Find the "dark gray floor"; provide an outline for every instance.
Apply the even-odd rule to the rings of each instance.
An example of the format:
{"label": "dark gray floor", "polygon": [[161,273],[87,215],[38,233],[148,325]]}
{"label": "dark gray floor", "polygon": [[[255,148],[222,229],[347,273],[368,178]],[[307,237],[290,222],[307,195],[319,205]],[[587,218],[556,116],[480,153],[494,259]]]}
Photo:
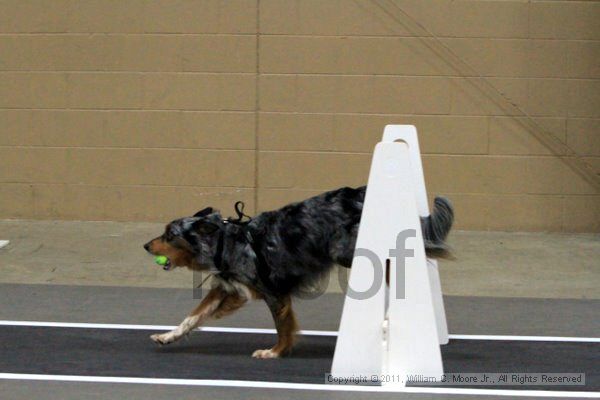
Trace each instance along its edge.
{"label": "dark gray floor", "polygon": [[[198,303],[191,290],[102,287],[2,284],[0,288],[0,319],[75,322],[175,325]],[[572,300],[446,297],[446,309],[450,333],[477,334],[573,336],[596,336],[600,329],[600,300]],[[151,385],[18,381],[0,380],[0,399],[46,398],[50,399],[93,398],[171,399],[175,397],[183,399],[248,398],[272,399],[276,398],[305,399],[331,398],[358,399],[366,398],[389,399],[393,398],[422,399],[440,398],[444,399],[473,398],[477,396],[455,395],[360,393],[263,389],[249,389],[214,387],[195,387]],[[311,301],[296,301],[296,307],[302,329],[336,330],[339,320],[343,298],[339,295],[326,295]],[[268,311],[262,303],[254,303],[227,319],[216,321],[216,326],[273,327]],[[486,396],[486,399],[509,399],[505,396]],[[19,337],[7,340],[10,344]]]}
{"label": "dark gray floor", "polygon": [[[232,380],[324,384],[326,374],[330,372],[336,338],[329,336],[304,336],[299,339],[292,356],[276,360],[259,360],[248,357],[255,349],[269,348],[275,342],[274,334],[260,334],[196,332],[188,339],[166,346],[158,346],[148,340],[151,331],[134,330],[0,326],[0,372],[8,373],[186,379]],[[542,386],[497,385],[475,386],[481,389],[550,390],[573,391],[600,391],[600,343],[534,342],[516,341],[451,340],[442,350],[445,373],[554,373],[567,371],[585,374],[585,385],[559,386]],[[452,387],[470,387],[457,384]]]}
{"label": "dark gray floor", "polygon": [[84,383],[72,382],[53,382],[31,381],[24,383],[20,381],[0,381],[0,395],[3,400],[25,400],[33,399],[56,400],[76,400],[83,399],[104,400],[108,399],[147,400],[212,400],[219,399],[242,400],[277,400],[281,399],[294,400],[445,400],[479,399],[490,400],[529,400],[550,399],[557,400],[562,398],[550,396],[539,397],[525,396],[470,396],[462,394],[427,394],[352,392],[312,391],[280,389],[203,387],[129,384],[118,383],[114,384]]}
{"label": "dark gray floor", "polygon": [[[200,301],[193,298],[192,290],[114,287],[43,285],[0,284],[0,320],[21,320],[166,325],[177,325]],[[600,331],[600,300],[508,298],[445,296],[445,306],[450,333],[474,334],[569,336],[595,337]],[[302,329],[337,330],[343,303],[343,296],[339,294],[327,294],[313,300],[296,300],[294,305]],[[272,328],[273,322],[267,309],[263,302],[254,302],[228,318],[208,323],[207,325]]]}

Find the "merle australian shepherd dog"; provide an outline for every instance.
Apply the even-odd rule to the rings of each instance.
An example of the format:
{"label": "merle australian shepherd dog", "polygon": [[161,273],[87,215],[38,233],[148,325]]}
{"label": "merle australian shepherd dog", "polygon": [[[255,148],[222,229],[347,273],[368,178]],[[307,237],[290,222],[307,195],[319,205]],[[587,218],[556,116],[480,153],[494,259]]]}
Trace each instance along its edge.
{"label": "merle australian shepherd dog", "polygon": [[[256,350],[252,355],[257,358],[274,358],[288,354],[293,346],[295,333],[298,327],[292,307],[291,297],[326,273],[336,264],[349,268],[351,264],[366,190],[365,186],[357,188],[341,188],[284,207],[279,210],[264,212],[249,220],[242,222],[242,212],[236,207],[239,219],[223,219],[219,212],[209,207],[200,211],[193,216],[175,220],[168,224],[163,234],[143,246],[150,254],[167,256],[166,270],[179,266],[186,266],[192,270],[215,271],[211,290],[177,328],[166,333],[152,335],[151,339],[160,344],[167,344],[178,340],[209,318],[219,318],[234,312],[251,299],[263,299],[268,306],[276,325],[278,340],[272,349]],[[453,210],[449,200],[436,196],[432,215],[420,219],[427,257],[448,258],[450,253],[444,241],[453,223]]]}

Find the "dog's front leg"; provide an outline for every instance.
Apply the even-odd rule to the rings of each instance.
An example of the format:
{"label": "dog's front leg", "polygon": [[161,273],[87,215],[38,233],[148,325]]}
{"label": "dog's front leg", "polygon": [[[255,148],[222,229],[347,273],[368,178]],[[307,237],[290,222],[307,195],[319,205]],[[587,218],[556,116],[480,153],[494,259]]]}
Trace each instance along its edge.
{"label": "dog's front leg", "polygon": [[155,342],[159,344],[167,344],[178,340],[190,332],[213,314],[219,307],[227,295],[226,291],[219,287],[212,288],[201,302],[192,312],[189,316],[184,319],[178,327],[171,331],[164,333],[151,335],[150,338]]}
{"label": "dog's front leg", "polygon": [[287,296],[279,299],[265,299],[274,319],[278,335],[278,341],[276,345],[270,349],[255,350],[251,357],[258,358],[277,358],[290,352],[294,342],[296,332],[298,327],[294,312],[292,308],[291,297]]}

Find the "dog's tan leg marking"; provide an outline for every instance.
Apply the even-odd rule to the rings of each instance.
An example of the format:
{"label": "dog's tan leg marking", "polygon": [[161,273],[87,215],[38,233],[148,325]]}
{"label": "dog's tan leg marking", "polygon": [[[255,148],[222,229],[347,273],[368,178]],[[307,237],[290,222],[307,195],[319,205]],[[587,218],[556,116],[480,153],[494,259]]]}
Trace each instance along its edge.
{"label": "dog's tan leg marking", "polygon": [[197,307],[191,312],[189,316],[184,319],[178,327],[171,331],[160,334],[154,334],[149,337],[158,344],[167,344],[178,340],[185,335],[198,326],[213,314],[223,302],[225,298],[230,295],[220,287],[215,287],[209,291],[209,292]]}
{"label": "dog's tan leg marking", "polygon": [[264,359],[269,358],[277,358],[290,352],[295,340],[295,334],[298,329],[298,325],[292,308],[291,297],[286,297],[276,304],[268,305],[271,311],[274,319],[278,335],[278,341],[276,345],[270,349],[260,349],[253,352],[252,357]]}
{"label": "dog's tan leg marking", "polygon": [[225,316],[229,315],[237,310],[243,306],[248,300],[247,298],[241,295],[237,294],[230,294],[225,298],[217,309],[213,313],[211,317],[215,319],[219,319]]}
{"label": "dog's tan leg marking", "polygon": [[185,318],[177,328],[167,333],[157,334],[151,335],[151,339],[157,343],[162,344],[167,344],[178,340],[200,325],[209,318],[221,318],[232,313],[244,305],[249,299],[245,291],[233,292],[225,290],[221,287],[214,287],[202,301],[199,306],[195,308],[189,316]]}

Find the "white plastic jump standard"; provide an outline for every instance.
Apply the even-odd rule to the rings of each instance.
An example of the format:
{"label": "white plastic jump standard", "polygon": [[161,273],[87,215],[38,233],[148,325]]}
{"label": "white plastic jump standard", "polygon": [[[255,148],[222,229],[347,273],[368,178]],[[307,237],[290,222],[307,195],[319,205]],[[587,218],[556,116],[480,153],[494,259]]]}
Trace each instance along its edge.
{"label": "white plastic jump standard", "polygon": [[[432,268],[428,266],[423,243],[419,215],[428,215],[426,196],[415,127],[402,125],[396,126],[391,125],[386,127],[383,141],[376,145],[373,157],[349,282],[349,286],[344,305],[332,368],[332,375],[336,377],[379,376],[384,375],[400,377],[400,381],[388,383],[403,384],[404,377],[411,375],[440,378],[443,374],[443,368],[440,348],[441,332],[446,332],[442,301],[435,306],[434,301],[438,295],[441,301],[441,292],[436,268],[437,285],[432,283]],[[413,229],[412,236],[398,241],[398,248],[405,247],[415,253],[410,257],[396,257],[390,249],[397,249],[398,234]],[[385,308],[386,287],[385,282],[385,268],[387,259],[390,267],[389,302],[387,314]],[[418,209],[419,196],[423,196],[425,206]],[[375,260],[364,255],[369,252],[376,255]],[[438,323],[444,323],[444,329],[438,329]],[[441,312],[436,312],[436,308],[441,306]]]}
{"label": "white plastic jump standard", "polygon": [[[417,131],[414,125],[387,125],[384,130],[382,142],[394,142],[400,140],[408,143],[410,157],[411,169],[418,211],[420,217],[426,217],[430,215],[428,201],[419,145]],[[447,324],[437,261],[432,259],[427,260],[433,302],[436,318],[438,334],[438,339],[440,344],[447,344],[449,340]]]}

